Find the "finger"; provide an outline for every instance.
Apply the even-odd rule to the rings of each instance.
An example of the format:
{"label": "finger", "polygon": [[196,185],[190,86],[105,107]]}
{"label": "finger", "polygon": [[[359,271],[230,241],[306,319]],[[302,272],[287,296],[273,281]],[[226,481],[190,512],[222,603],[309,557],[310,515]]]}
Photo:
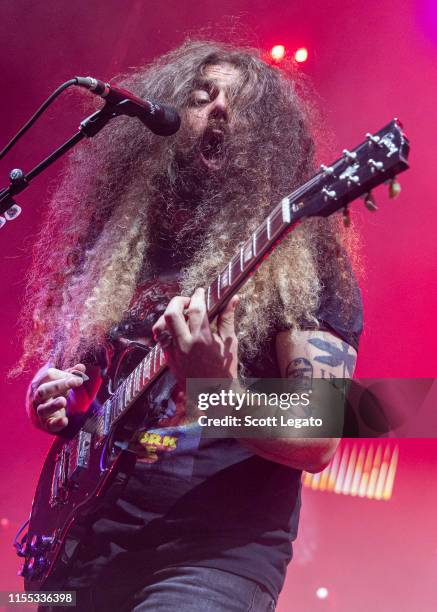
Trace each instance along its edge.
{"label": "finger", "polygon": [[173,338],[169,332],[165,330],[162,331],[157,333],[156,338],[157,341],[166,354],[169,350],[172,347],[173,343]]}
{"label": "finger", "polygon": [[61,414],[59,415],[56,414],[43,423],[44,429],[51,433],[57,433],[63,429],[68,425],[68,418],[64,415]]}
{"label": "finger", "polygon": [[67,395],[71,388],[72,389],[81,386],[83,383],[83,379],[77,376],[70,375],[66,377],[64,372],[64,378],[54,381],[44,383],[39,386],[34,395],[34,405],[38,405],[50,398]]}
{"label": "finger", "polygon": [[36,411],[39,418],[43,419],[47,419],[57,412],[63,409],[65,410],[67,403],[67,399],[64,397],[56,397],[58,398],[53,398],[37,406]]}
{"label": "finger", "polygon": [[87,372],[86,371],[86,367],[84,364],[80,363],[79,363],[66,370],[68,372],[79,371],[83,373]]}
{"label": "finger", "polygon": [[201,330],[205,332],[209,331],[209,323],[207,315],[207,311],[205,297],[205,290],[202,288],[197,288],[191,298],[188,308],[188,325],[192,335],[198,335]]}
{"label": "finger", "polygon": [[158,338],[159,334],[166,330],[166,325],[165,320],[163,315],[159,317],[159,318],[153,326],[152,328],[152,332],[155,339],[156,341]]}
{"label": "finger", "polygon": [[81,377],[85,383],[86,382],[90,380],[86,373],[86,367],[83,363],[79,363],[74,366],[70,368],[69,367],[66,371],[74,375]]}
{"label": "finger", "polygon": [[155,324],[152,329],[153,334],[155,341],[159,343],[162,349],[167,353],[169,349],[173,342],[173,338],[167,328],[164,317],[165,316],[161,316]]}
{"label": "finger", "polygon": [[182,296],[176,296],[170,301],[164,314],[164,318],[166,325],[168,331],[178,343],[189,342],[191,338],[190,330],[184,316],[184,310],[189,306],[190,298]]}
{"label": "finger", "polygon": [[235,311],[240,299],[238,295],[232,297],[224,309],[219,315],[217,321],[217,332],[222,340],[233,339],[235,338]]}

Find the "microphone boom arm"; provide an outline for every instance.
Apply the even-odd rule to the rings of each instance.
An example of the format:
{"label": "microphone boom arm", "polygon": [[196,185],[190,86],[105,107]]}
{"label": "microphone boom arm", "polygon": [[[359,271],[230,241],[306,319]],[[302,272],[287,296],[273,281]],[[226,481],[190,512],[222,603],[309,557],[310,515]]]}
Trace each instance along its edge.
{"label": "microphone boom arm", "polygon": [[[11,208],[9,219],[16,217],[21,211],[14,200],[14,196],[24,191],[29,185],[32,180],[65,154],[85,137],[91,138],[101,131],[111,119],[120,115],[136,116],[129,104],[128,100],[115,104],[105,104],[105,106],[82,121],[80,124],[78,132],[26,174],[21,169],[14,169],[9,173],[10,183],[9,187],[0,190],[0,215],[7,213]],[[3,217],[3,223],[0,223],[0,228],[5,222]],[[18,211],[14,215],[13,211],[14,209]]]}

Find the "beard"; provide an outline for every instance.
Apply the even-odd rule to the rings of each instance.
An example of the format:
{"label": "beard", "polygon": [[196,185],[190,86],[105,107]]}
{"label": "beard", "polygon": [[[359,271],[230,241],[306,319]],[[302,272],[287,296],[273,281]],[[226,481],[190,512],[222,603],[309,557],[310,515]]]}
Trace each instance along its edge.
{"label": "beard", "polygon": [[254,172],[244,173],[245,165],[250,157],[247,133],[241,129],[231,132],[224,123],[211,120],[201,136],[195,136],[182,129],[172,144],[164,153],[162,169],[153,179],[154,206],[151,217],[150,234],[153,238],[154,247],[149,254],[154,261],[171,258],[174,263],[182,267],[188,264],[197,250],[201,248],[207,235],[211,233],[218,218],[227,208],[234,218],[237,213],[239,200],[256,192],[256,187],[253,183]]}

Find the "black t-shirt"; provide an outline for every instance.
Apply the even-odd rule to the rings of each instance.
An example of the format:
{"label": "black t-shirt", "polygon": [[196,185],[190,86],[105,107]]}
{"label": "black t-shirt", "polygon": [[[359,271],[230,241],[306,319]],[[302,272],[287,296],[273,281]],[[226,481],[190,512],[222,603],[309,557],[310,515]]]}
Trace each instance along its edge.
{"label": "black t-shirt", "polygon": [[[297,533],[300,506],[301,472],[257,456],[234,439],[207,439],[201,436],[200,426],[194,425],[159,427],[146,431],[139,431],[132,445],[138,455],[136,467],[121,497],[89,530],[85,544],[70,580],[72,587],[79,588],[97,580],[120,580],[124,572],[136,571],[140,578],[162,568],[180,565],[214,567],[254,580],[263,585],[277,598],[284,582],[286,567],[292,556],[292,543]],[[346,342],[357,348],[362,325],[361,295],[356,287],[352,306],[344,317],[339,297],[327,287],[324,292],[318,314],[321,329],[331,330]],[[280,378],[274,348],[274,336],[266,345],[262,359],[245,364],[252,376]],[[163,402],[165,417],[171,419],[176,408],[167,391],[173,380],[170,372],[153,391],[153,401]]]}

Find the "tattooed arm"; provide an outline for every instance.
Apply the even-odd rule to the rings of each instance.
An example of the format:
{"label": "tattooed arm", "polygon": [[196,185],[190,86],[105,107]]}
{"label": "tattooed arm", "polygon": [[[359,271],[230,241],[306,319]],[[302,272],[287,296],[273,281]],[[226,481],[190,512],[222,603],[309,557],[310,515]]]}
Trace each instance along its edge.
{"label": "tattooed arm", "polygon": [[[337,379],[343,379],[352,377],[355,366],[357,354],[353,348],[341,339],[327,331],[285,331],[278,334],[276,341],[276,350],[281,376],[295,380],[298,384],[300,392],[312,389],[313,379],[322,378],[329,380],[335,385]],[[267,459],[293,467],[315,473],[324,469],[331,459],[339,442],[338,438],[301,438],[257,439],[245,439],[244,444],[257,454]]]}

